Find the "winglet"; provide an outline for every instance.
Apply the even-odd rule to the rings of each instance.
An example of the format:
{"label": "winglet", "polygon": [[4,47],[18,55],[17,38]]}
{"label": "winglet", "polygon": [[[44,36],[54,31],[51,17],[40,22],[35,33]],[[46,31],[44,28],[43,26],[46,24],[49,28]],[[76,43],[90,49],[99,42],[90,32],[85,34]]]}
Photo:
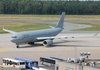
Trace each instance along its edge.
{"label": "winglet", "polygon": [[2,30],[8,32],[12,34],[15,34],[18,33],[11,30],[5,29],[3,26]]}

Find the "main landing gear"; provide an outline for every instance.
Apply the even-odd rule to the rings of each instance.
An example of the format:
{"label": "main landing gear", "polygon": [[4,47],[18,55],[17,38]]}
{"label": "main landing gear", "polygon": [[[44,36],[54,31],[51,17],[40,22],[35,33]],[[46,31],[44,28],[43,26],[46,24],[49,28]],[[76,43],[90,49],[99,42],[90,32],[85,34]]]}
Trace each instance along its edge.
{"label": "main landing gear", "polygon": [[31,45],[35,43],[33,42],[28,42],[28,44],[32,44]]}

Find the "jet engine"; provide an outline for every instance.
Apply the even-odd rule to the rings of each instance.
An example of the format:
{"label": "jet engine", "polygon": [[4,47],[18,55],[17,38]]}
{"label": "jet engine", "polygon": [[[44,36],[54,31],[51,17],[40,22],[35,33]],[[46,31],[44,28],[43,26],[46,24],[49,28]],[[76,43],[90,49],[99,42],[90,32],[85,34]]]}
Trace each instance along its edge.
{"label": "jet engine", "polygon": [[44,46],[48,46],[52,45],[53,41],[51,40],[47,40],[43,41],[43,43]]}

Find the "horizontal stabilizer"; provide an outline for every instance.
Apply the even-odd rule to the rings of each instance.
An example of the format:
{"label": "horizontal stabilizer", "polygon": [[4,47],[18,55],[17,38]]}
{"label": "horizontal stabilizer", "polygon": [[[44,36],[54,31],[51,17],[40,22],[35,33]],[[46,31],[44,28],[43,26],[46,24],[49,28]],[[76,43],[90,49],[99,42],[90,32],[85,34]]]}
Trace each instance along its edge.
{"label": "horizontal stabilizer", "polygon": [[48,26],[53,29],[54,28],[56,28],[52,26]]}

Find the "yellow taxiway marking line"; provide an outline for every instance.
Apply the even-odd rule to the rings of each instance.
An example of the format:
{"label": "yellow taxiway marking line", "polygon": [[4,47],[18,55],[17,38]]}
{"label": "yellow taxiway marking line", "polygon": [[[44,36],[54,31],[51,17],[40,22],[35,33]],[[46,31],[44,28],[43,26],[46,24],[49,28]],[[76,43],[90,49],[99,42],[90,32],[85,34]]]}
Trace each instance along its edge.
{"label": "yellow taxiway marking line", "polygon": [[14,66],[4,65],[0,65],[0,68],[10,68],[8,67],[12,68]]}
{"label": "yellow taxiway marking line", "polygon": [[3,68],[3,65],[0,65],[0,68]]}
{"label": "yellow taxiway marking line", "polygon": [[8,49],[4,48],[1,47],[0,50],[0,52],[6,51]]}

